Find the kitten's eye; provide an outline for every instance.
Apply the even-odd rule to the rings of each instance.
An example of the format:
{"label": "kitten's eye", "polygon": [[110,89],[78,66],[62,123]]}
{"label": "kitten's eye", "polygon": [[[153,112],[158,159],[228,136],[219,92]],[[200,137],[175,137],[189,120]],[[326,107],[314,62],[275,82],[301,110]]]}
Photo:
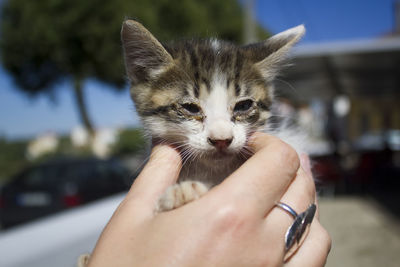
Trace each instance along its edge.
{"label": "kitten's eye", "polygon": [[196,114],[200,112],[200,107],[197,105],[193,103],[186,103],[181,105],[185,110],[193,114]]}
{"label": "kitten's eye", "polygon": [[245,112],[249,110],[253,105],[253,101],[251,99],[247,99],[245,100],[239,101],[234,107],[234,112]]}

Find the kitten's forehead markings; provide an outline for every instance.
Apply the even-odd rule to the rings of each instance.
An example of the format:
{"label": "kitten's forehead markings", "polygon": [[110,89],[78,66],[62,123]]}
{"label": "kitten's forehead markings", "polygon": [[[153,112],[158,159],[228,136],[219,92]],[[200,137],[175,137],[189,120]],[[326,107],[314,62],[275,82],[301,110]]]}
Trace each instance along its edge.
{"label": "kitten's forehead markings", "polygon": [[189,55],[191,64],[193,69],[197,69],[199,65],[199,59],[198,59],[195,51],[193,47],[188,45],[189,46],[186,46],[187,51]]}
{"label": "kitten's forehead markings", "polygon": [[208,98],[209,94],[210,94],[210,90],[207,89],[207,85],[205,83],[201,83],[199,87],[199,93],[197,97],[199,99],[204,99]]}
{"label": "kitten's forehead markings", "polygon": [[194,83],[196,84],[193,84],[193,86],[188,86],[186,91],[188,95],[192,98],[198,98],[198,96],[196,96],[196,92],[199,92],[198,84]]}
{"label": "kitten's forehead markings", "polygon": [[268,96],[268,90],[260,86],[256,85],[252,85],[251,87],[249,86],[251,90],[248,90],[248,95],[251,95],[256,101],[267,98]]}
{"label": "kitten's forehead markings", "polygon": [[205,112],[207,117],[211,119],[216,118],[230,120],[229,109],[229,100],[230,98],[229,93],[226,87],[226,76],[220,73],[216,72],[214,75],[210,85],[211,89],[209,93],[202,98],[201,101],[205,108]]}
{"label": "kitten's forehead markings", "polygon": [[242,56],[239,51],[236,53],[234,71],[235,75],[234,79],[235,91],[235,95],[237,96],[241,95],[241,88],[239,84],[240,76],[241,78],[241,73],[243,65],[243,60]]}
{"label": "kitten's forehead markings", "polygon": [[200,77],[198,69],[199,69],[199,60],[196,54],[196,53],[195,49],[191,46],[186,46],[186,51],[185,55],[187,53],[190,60],[191,67],[194,71],[194,83],[192,88],[193,90],[193,94],[191,93],[192,96],[194,94],[195,99],[196,98],[198,98],[200,93],[200,88],[199,81]]}
{"label": "kitten's forehead markings", "polygon": [[174,102],[179,97],[172,91],[174,90],[167,90],[169,91],[164,91],[160,92],[160,91],[156,93],[151,96],[151,101],[155,107],[160,106],[165,106],[170,104]]}
{"label": "kitten's forehead markings", "polygon": [[151,69],[149,72],[149,74],[150,78],[155,79],[160,76],[168,70],[168,65],[167,67],[163,66],[162,67],[156,68]]}
{"label": "kitten's forehead markings", "polygon": [[219,41],[216,39],[212,39],[211,41],[211,45],[214,51],[215,51],[218,55],[220,51],[219,51],[221,46]]}

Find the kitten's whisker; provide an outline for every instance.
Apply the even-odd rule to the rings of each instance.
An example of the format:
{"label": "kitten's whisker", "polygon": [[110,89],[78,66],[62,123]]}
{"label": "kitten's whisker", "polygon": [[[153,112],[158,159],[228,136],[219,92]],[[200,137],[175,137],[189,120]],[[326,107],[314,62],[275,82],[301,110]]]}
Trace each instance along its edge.
{"label": "kitten's whisker", "polygon": [[284,80],[277,78],[275,78],[275,80],[280,82],[286,85],[290,88],[292,92],[296,94],[296,96],[300,97],[298,96],[300,96],[299,92],[295,89],[295,87],[288,82]]}
{"label": "kitten's whisker", "polygon": [[184,148],[181,151],[182,162],[182,166],[186,165],[187,163],[191,164],[192,162],[193,155],[197,154],[194,151],[189,144],[185,143],[184,142],[181,146]]}
{"label": "kitten's whisker", "polygon": [[246,147],[244,147],[243,150],[240,151],[247,156],[251,156],[254,155],[254,152],[248,148]]}
{"label": "kitten's whisker", "polygon": [[269,118],[267,119],[272,118],[286,118],[293,119],[297,117],[293,116],[285,115],[271,114]]}

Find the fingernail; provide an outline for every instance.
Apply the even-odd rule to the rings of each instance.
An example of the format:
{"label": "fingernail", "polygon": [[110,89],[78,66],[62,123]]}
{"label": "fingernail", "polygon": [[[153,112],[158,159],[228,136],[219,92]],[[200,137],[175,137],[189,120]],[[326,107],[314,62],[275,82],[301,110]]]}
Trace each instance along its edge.
{"label": "fingernail", "polygon": [[307,154],[304,153],[300,155],[300,162],[302,167],[307,173],[311,174],[311,167],[309,157]]}
{"label": "fingernail", "polygon": [[155,145],[151,151],[150,160],[164,160],[173,162],[175,164],[179,162],[180,162],[180,154],[173,148],[167,145]]}

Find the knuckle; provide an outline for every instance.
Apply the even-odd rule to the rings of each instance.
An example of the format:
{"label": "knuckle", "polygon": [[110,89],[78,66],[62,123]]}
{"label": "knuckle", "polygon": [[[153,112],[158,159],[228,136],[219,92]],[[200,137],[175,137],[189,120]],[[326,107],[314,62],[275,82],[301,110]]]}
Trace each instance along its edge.
{"label": "knuckle", "polygon": [[215,218],[214,218],[219,226],[224,227],[228,227],[240,220],[240,215],[237,209],[235,208],[231,205],[225,205],[217,210],[215,214]]}
{"label": "knuckle", "polygon": [[330,235],[326,229],[322,228],[321,237],[322,235],[323,240],[325,240],[326,248],[326,252],[329,253],[331,249],[332,245],[332,239]]}
{"label": "knuckle", "polygon": [[247,209],[239,209],[236,205],[232,204],[226,204],[217,209],[214,214],[215,225],[216,225],[218,229],[222,229],[225,231],[230,231],[230,230],[243,227],[249,220],[250,216],[247,211],[246,213],[245,210]]}
{"label": "knuckle", "polygon": [[279,159],[284,165],[289,167],[294,170],[297,170],[300,166],[300,160],[298,154],[294,148],[280,139],[276,139],[275,142],[276,150],[279,154]]}
{"label": "knuckle", "polygon": [[317,225],[319,239],[321,244],[320,248],[327,254],[330,252],[332,244],[332,239],[328,231],[318,222]]}
{"label": "knuckle", "polygon": [[312,178],[307,175],[305,175],[304,178],[304,191],[307,195],[308,198],[314,198],[316,190],[315,184]]}

